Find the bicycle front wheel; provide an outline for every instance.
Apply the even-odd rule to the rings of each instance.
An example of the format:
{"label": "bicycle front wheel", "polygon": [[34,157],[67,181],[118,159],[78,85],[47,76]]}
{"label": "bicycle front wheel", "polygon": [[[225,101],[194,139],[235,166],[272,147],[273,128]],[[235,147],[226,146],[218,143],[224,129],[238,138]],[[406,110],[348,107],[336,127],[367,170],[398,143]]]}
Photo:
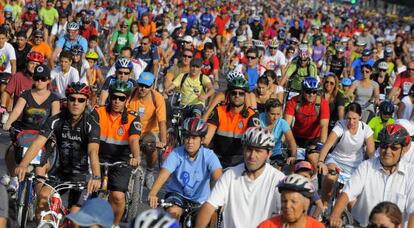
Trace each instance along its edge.
{"label": "bicycle front wheel", "polygon": [[127,219],[128,221],[132,221],[136,216],[138,212],[138,207],[139,205],[142,201],[143,191],[144,181],[144,177],[145,175],[141,167],[138,167],[135,173],[132,174],[129,185],[128,189],[129,193],[127,195],[131,198],[126,202],[128,202]]}
{"label": "bicycle front wheel", "polygon": [[17,220],[20,228],[24,228],[27,227],[27,222],[29,214],[29,207],[31,190],[30,188],[30,184],[28,181],[24,181],[23,183],[22,181],[21,191],[19,195],[18,204],[18,213]]}

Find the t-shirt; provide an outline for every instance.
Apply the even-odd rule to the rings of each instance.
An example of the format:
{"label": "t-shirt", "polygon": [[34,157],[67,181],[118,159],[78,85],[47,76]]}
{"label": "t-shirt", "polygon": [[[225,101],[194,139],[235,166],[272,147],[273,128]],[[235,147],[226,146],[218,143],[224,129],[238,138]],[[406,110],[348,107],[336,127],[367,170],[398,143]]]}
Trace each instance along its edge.
{"label": "t-shirt", "polygon": [[[102,86],[101,90],[109,90],[109,86],[116,82],[117,80],[116,76],[114,75],[112,75],[107,78]],[[129,78],[127,81],[128,83],[131,87],[135,87],[136,85],[136,81],[132,79]]]}
{"label": "t-shirt", "polygon": [[70,49],[75,45],[81,45],[85,53],[88,51],[88,43],[86,39],[79,35],[76,35],[75,39],[72,42],[69,38],[69,36],[68,34],[59,38],[56,43],[56,48],[61,48],[66,51],[70,51]]}
{"label": "t-shirt", "polygon": [[[275,141],[275,146],[272,151],[272,155],[277,155],[282,153],[281,149],[282,147],[282,136],[287,132],[291,130],[289,125],[288,124],[284,119],[280,118],[278,118],[272,127],[272,133],[274,137]],[[260,122],[260,126],[266,128],[267,126],[267,118],[266,113],[260,113],[259,116]]]}
{"label": "t-shirt", "polygon": [[296,60],[292,60],[291,64],[288,65],[286,72],[286,74],[289,78],[292,77],[291,88],[297,91],[301,91],[302,86],[301,85],[302,82],[305,77],[310,76],[316,77],[317,75],[317,66],[312,62],[309,63],[308,66],[302,67],[299,66],[299,63],[296,62]]}
{"label": "t-shirt", "polygon": [[189,73],[190,69],[190,67],[188,66],[186,67],[179,63],[180,64],[174,65],[172,66],[167,73],[167,76],[171,75],[172,77],[173,75],[172,79],[175,79],[178,75],[186,73]]}
{"label": "t-shirt", "polygon": [[368,87],[362,87],[359,80],[355,80],[353,83],[353,86],[355,86],[355,100],[353,101],[363,106],[367,106],[367,104],[372,98],[374,94],[375,89],[380,87],[379,86],[378,83],[372,80],[370,81],[371,83],[372,84]]}
{"label": "t-shirt", "polygon": [[162,121],[166,121],[166,105],[164,97],[160,93],[155,90],[151,89],[148,95],[144,98],[138,98],[138,96],[135,96],[132,98],[127,106],[128,109],[138,113],[142,127],[142,135],[148,132],[159,132],[159,128],[158,123]]}
{"label": "t-shirt", "polygon": [[4,46],[1,48],[0,49],[0,72],[4,72],[11,73],[11,65],[10,61],[12,60],[16,60],[16,58],[15,51],[13,47],[10,43],[6,42]]}
{"label": "t-shirt", "polygon": [[385,124],[383,122],[380,116],[376,116],[371,119],[368,124],[371,129],[373,130],[374,134],[374,138],[375,142],[379,142],[378,137],[379,132],[385,127],[383,126],[389,125],[394,123],[396,121],[392,118],[389,118]]}
{"label": "t-shirt", "polygon": [[73,67],[70,67],[69,71],[65,73],[62,71],[60,66],[57,66],[56,68],[51,71],[52,86],[52,90],[56,92],[61,100],[61,98],[66,98],[65,92],[68,85],[72,83],[73,82],[77,82],[80,80],[78,71]]}
{"label": "t-shirt", "polygon": [[39,104],[36,102],[32,94],[31,90],[27,90],[21,94],[21,98],[23,98],[26,102],[23,112],[22,117],[22,124],[24,125],[24,129],[29,129],[40,130],[40,127],[44,124],[48,117],[50,117],[52,112],[52,103],[59,100],[58,96],[55,93],[51,92],[47,99],[43,103]]}
{"label": "t-shirt", "polygon": [[362,57],[355,59],[352,63],[352,68],[354,68],[354,76],[356,80],[361,80],[363,77],[362,70],[362,66],[366,64],[373,66],[375,64],[375,60],[371,59],[370,59],[365,62],[361,59],[363,58]]}
{"label": "t-shirt", "polygon": [[52,50],[51,48],[46,42],[42,41],[39,45],[34,45],[33,43],[32,51],[36,51],[40,53],[46,58],[50,58],[52,54]]}
{"label": "t-shirt", "polygon": [[43,20],[45,24],[45,25],[52,26],[54,22],[58,20],[59,16],[59,14],[57,10],[53,7],[52,7],[49,9],[46,8],[46,7],[42,7],[39,13],[39,15]]}
{"label": "t-shirt", "polygon": [[23,91],[31,89],[34,83],[34,82],[31,76],[24,72],[18,72],[10,78],[8,83],[6,87],[6,92],[10,94],[10,95],[14,95],[14,101],[17,101]]}
{"label": "t-shirt", "polygon": [[[283,228],[282,217],[279,215],[270,218],[262,222],[258,227],[259,228]],[[325,228],[325,225],[313,218],[309,216],[307,216],[305,228]]]}
{"label": "t-shirt", "polygon": [[279,214],[281,206],[280,203],[281,199],[276,185],[286,176],[284,174],[270,165],[266,163],[263,173],[253,181],[244,175],[245,169],[245,164],[243,163],[234,167],[230,167],[220,178],[215,185],[207,201],[210,204],[216,209],[221,206],[223,207],[223,227],[239,227],[250,228],[257,227],[260,223],[274,214]]}
{"label": "t-shirt", "polygon": [[32,48],[32,46],[31,45],[27,43],[23,50],[18,50],[17,45],[15,42],[13,45],[15,51],[16,59],[16,72],[23,71],[26,69],[27,59],[27,55],[30,51]]}
{"label": "t-shirt", "polygon": [[151,48],[148,52],[144,53],[140,50],[138,52],[135,58],[138,59],[138,58],[142,60],[148,64],[144,70],[145,72],[149,72],[156,73],[154,72],[153,71],[153,64],[154,60],[158,60],[160,59],[159,54],[157,48]]}
{"label": "t-shirt", "polygon": [[407,71],[405,71],[398,75],[394,83],[393,88],[400,88],[401,90],[399,97],[401,97],[404,95],[408,95],[408,93],[412,85],[413,83],[414,85],[414,76],[409,76],[409,72]]}
{"label": "t-shirt", "polygon": [[202,146],[200,147],[195,160],[190,160],[187,152],[185,150],[183,145],[174,149],[172,152],[162,164],[162,168],[166,169],[171,175],[166,187],[166,192],[175,192],[194,202],[202,203],[207,200],[207,199],[210,194],[210,181],[212,173],[218,169],[222,168],[218,158],[215,153],[211,150]]}
{"label": "t-shirt", "polygon": [[281,66],[285,66],[287,64],[285,55],[280,51],[278,49],[276,55],[272,56],[268,55],[267,54],[264,58],[265,63],[270,69],[275,71],[278,76],[281,76],[282,74],[281,70]]}
{"label": "t-shirt", "polygon": [[[197,94],[202,93],[200,94],[205,94],[207,87],[211,83],[210,79],[206,75],[202,75],[202,74],[194,78],[193,78],[189,75],[188,74],[183,83],[182,81],[183,79],[185,74],[182,74],[178,76],[178,77],[174,79],[173,84],[175,87],[180,89],[182,95],[182,99],[181,104],[186,106],[189,105],[193,105],[200,104],[204,106],[205,105],[205,101],[200,101],[198,98]],[[201,84],[200,82],[200,78],[198,77],[202,77]],[[199,93],[195,93],[195,90],[199,91],[197,92]],[[181,86],[182,83],[182,88]]]}
{"label": "t-shirt", "polygon": [[134,38],[133,34],[130,32],[125,33],[121,33],[118,31],[117,31],[113,34],[111,42],[116,42],[113,51],[116,53],[120,53],[121,49],[126,46],[128,46],[133,42]]}
{"label": "t-shirt", "polygon": [[317,116],[316,104],[316,100],[312,103],[305,102],[301,96],[302,101],[300,106],[296,112],[296,106],[301,95],[299,95],[289,100],[286,106],[285,115],[295,116],[295,122],[292,130],[294,136],[307,139],[314,139],[319,137],[321,133],[320,120],[325,119],[329,120],[330,116],[329,111],[329,104],[325,99],[321,98],[319,116]]}
{"label": "t-shirt", "polygon": [[[143,72],[147,65],[147,63],[141,59],[131,59],[131,61],[133,65],[133,78],[136,80],[138,80],[141,73]],[[114,63],[107,73],[106,76],[107,77],[114,75],[115,75],[116,71],[115,65]]]}
{"label": "t-shirt", "polygon": [[363,122],[359,120],[358,129],[356,134],[352,134],[347,127],[347,120],[339,120],[335,126],[332,130],[338,137],[339,139],[331,154],[330,155],[334,157],[336,161],[346,164],[355,168],[364,160],[364,141],[374,134],[369,126]]}
{"label": "t-shirt", "polygon": [[141,23],[140,22],[138,26],[138,30],[142,35],[143,36],[149,36],[155,33],[156,31],[156,24],[153,22],[148,23],[150,24],[144,25]]}
{"label": "t-shirt", "polygon": [[220,64],[219,60],[216,55],[211,55],[213,56],[209,59],[202,58],[202,54],[200,52],[195,55],[195,58],[201,58],[203,59],[203,63],[201,69],[202,74],[207,75],[212,75],[214,70],[219,70],[219,64]]}

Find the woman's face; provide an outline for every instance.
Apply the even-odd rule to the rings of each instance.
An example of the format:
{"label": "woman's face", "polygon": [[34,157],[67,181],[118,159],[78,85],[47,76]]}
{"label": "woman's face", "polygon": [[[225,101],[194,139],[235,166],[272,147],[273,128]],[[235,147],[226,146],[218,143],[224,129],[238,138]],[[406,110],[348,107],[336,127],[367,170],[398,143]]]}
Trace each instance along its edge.
{"label": "woman's face", "polygon": [[331,92],[335,89],[336,83],[335,79],[333,77],[330,77],[326,78],[326,79],[324,83],[324,87],[327,92]]}
{"label": "woman's face", "polygon": [[270,108],[270,110],[266,112],[268,123],[269,121],[269,125],[275,124],[274,123],[277,119],[281,117],[282,113],[282,108],[280,107],[273,107],[275,108]]}
{"label": "woman's face", "polygon": [[392,228],[401,227],[401,225],[397,225],[397,226],[393,223],[391,221],[387,216],[386,214],[382,213],[377,213],[376,215],[375,213],[370,221],[370,225],[372,225],[372,227],[379,228]]}
{"label": "woman's face", "polygon": [[136,32],[138,31],[138,25],[136,24],[132,24],[131,27],[131,31],[135,33]]}
{"label": "woman's face", "polygon": [[363,67],[362,70],[362,72],[364,79],[369,79],[371,75],[372,71],[369,69],[365,67]]}
{"label": "woman's face", "polygon": [[265,95],[269,87],[269,86],[263,83],[258,83],[257,86],[257,90],[259,95]]}
{"label": "woman's face", "polygon": [[348,126],[349,129],[353,129],[359,126],[358,125],[360,119],[360,115],[358,113],[351,111],[349,111],[346,115],[347,122]]}

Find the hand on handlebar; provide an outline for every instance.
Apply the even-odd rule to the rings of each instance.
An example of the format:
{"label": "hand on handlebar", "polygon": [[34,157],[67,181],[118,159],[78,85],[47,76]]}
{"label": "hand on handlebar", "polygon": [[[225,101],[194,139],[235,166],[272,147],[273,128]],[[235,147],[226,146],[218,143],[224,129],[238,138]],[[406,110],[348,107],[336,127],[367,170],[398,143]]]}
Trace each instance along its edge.
{"label": "hand on handlebar", "polygon": [[3,126],[3,130],[4,130],[8,131],[11,127],[11,124],[9,124],[5,123]]}
{"label": "hand on handlebar", "polygon": [[286,161],[288,163],[286,164],[293,165],[294,165],[296,160],[296,157],[290,156],[292,157],[288,157]]}
{"label": "hand on handlebar", "polygon": [[150,195],[148,196],[149,206],[152,208],[157,208],[158,206],[158,197],[155,195]]}
{"label": "hand on handlebar", "polygon": [[156,148],[164,149],[166,147],[166,143],[159,141],[157,142],[156,143]]}
{"label": "hand on handlebar", "polygon": [[342,228],[342,222],[343,224],[342,219],[338,216],[336,216],[332,214],[331,215],[329,218],[330,227],[335,228]]}
{"label": "hand on handlebar", "polygon": [[6,113],[7,111],[7,109],[3,107],[0,106],[0,114]]}
{"label": "hand on handlebar", "polygon": [[16,167],[15,170],[15,175],[18,177],[19,181],[23,181],[25,178],[25,176],[27,172],[28,168],[26,167],[20,166],[20,165]]}
{"label": "hand on handlebar", "polygon": [[318,173],[320,173],[325,176],[326,174],[327,176],[328,170],[328,169],[326,165],[322,162],[318,162],[317,166],[318,170]]}
{"label": "hand on handlebar", "polygon": [[140,157],[134,158],[134,157],[130,159],[129,164],[133,167],[137,167],[140,163],[141,160]]}
{"label": "hand on handlebar", "polygon": [[89,178],[87,189],[88,193],[90,193],[98,191],[98,188],[99,190],[101,184],[101,180],[95,180],[91,178],[90,180]]}

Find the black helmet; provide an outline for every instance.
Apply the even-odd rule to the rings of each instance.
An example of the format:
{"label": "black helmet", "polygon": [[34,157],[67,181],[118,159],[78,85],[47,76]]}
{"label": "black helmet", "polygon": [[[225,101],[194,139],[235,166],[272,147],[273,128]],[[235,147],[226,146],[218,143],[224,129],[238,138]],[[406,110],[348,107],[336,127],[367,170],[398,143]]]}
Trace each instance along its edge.
{"label": "black helmet", "polygon": [[380,104],[379,109],[380,113],[387,115],[391,115],[393,114],[395,109],[394,110],[394,105],[391,101],[387,100],[385,100]]}

